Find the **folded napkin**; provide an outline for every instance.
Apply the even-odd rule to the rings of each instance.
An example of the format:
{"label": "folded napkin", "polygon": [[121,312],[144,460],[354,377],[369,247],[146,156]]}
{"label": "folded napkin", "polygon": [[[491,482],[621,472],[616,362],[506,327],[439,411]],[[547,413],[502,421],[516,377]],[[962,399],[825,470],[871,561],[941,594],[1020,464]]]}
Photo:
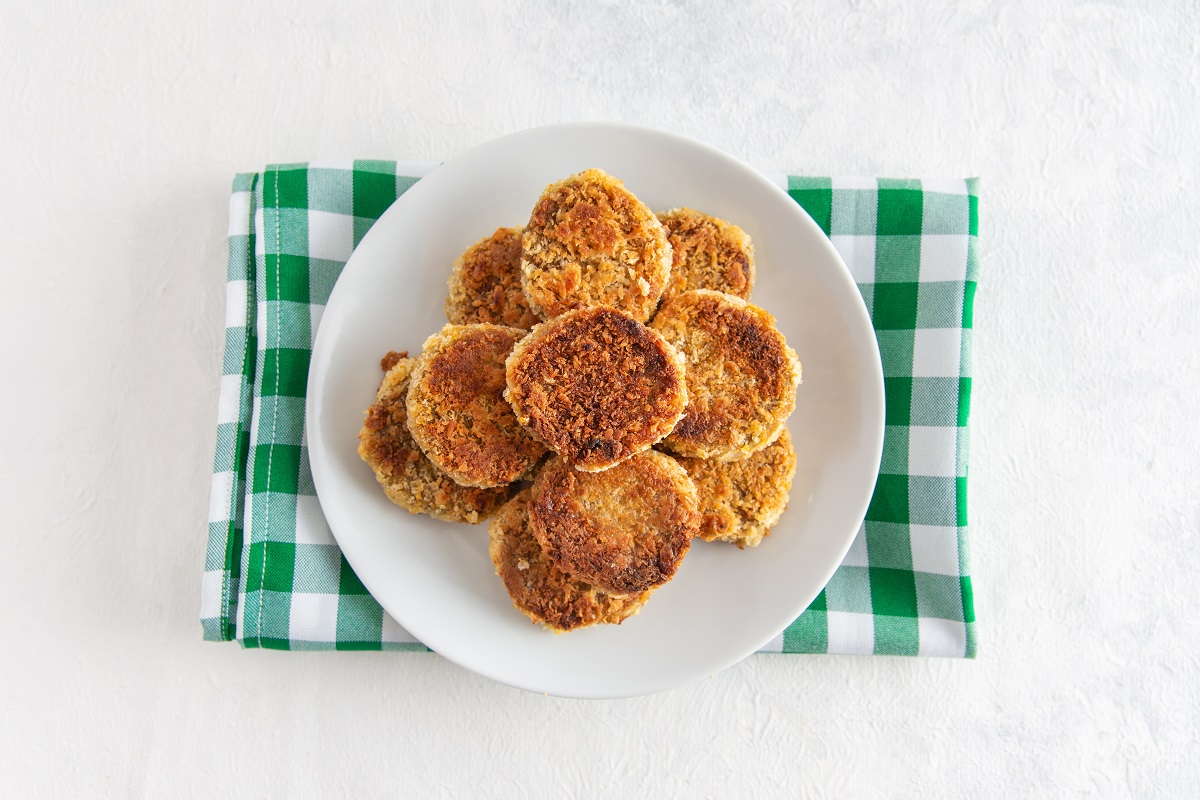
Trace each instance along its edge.
{"label": "folded napkin", "polygon": [[[433,165],[375,161],[276,165],[235,178],[230,205],[226,335],[201,613],[205,640],[239,640],[244,646],[283,649],[426,649],[386,614],[358,580],[335,543],[317,501],[304,440],[304,398],[311,347],[327,298],[350,253],[377,218]],[[847,263],[872,317],[882,357],[886,394],[886,429],[881,471],[865,520],[845,559],[813,604],[763,651],[975,657],[973,591],[968,571],[966,489],[972,309],[978,271],[976,182],[971,180],[779,177],[777,181],[818,223]]]}

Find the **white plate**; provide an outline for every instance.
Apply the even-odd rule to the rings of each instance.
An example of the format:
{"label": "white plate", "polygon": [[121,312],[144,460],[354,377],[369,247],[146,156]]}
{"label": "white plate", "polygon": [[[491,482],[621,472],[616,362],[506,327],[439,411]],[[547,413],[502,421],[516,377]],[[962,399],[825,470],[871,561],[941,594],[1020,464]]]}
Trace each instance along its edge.
{"label": "white plate", "polygon": [[[753,169],[708,146],[658,131],[606,124],[579,124],[534,129],[494,140],[444,163],[400,197],[369,231],[343,270],[323,315],[313,352],[307,394],[307,435],[313,474],[323,510],[341,549],[369,591],[398,622],[439,654],[471,670],[516,687],[563,696],[621,697],[663,690],[711,675],[743,659],[773,639],[808,606],[840,563],[863,519],[879,467],[884,424],[882,371],[875,338],[864,304],[846,267],[819,228],[786,193]],[[797,407],[789,422],[799,463],[788,509],[761,547],[744,550],[696,541],[674,580],[655,593],[640,614],[617,626],[600,626],[558,636],[534,625],[514,609],[487,555],[487,526],[454,525],[411,514],[389,503],[356,452],[358,431],[381,377],[378,359],[391,348],[418,352],[425,338],[442,326],[449,265],[466,247],[499,227],[523,225],[545,185],[592,166],[607,170],[656,211],[686,205],[734,222],[747,231],[756,246],[757,280],[751,300],[771,311],[804,365]]]}

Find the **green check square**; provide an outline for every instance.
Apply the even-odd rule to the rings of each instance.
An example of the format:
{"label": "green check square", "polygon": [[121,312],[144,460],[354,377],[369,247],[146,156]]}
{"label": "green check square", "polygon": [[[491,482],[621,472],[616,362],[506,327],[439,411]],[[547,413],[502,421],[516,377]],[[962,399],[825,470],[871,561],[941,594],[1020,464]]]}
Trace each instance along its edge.
{"label": "green check square", "polygon": [[291,592],[293,586],[295,547],[292,543],[266,541],[251,543],[249,568],[247,572],[247,592],[256,592],[262,590],[278,592]]}
{"label": "green check square", "polygon": [[909,533],[909,526],[905,523],[885,522],[866,520],[864,523],[869,564],[871,568],[887,568],[912,572],[913,567],[912,560],[912,549]]}
{"label": "green check square", "polygon": [[308,258],[304,256],[267,254],[264,284],[268,301],[288,301],[308,304],[310,298],[309,291],[309,273]]}
{"label": "green check square", "polygon": [[919,654],[919,623],[917,618],[902,616],[875,616],[874,621],[874,655],[915,656]]}
{"label": "green check square", "polygon": [[934,192],[924,192],[923,197],[923,232],[928,235],[945,234],[965,235],[969,233],[969,196],[964,194],[954,194]]}
{"label": "green check square", "polygon": [[978,235],[979,213],[979,198],[974,193],[969,196],[969,210],[968,233],[973,237]]}
{"label": "green check square", "polygon": [[828,611],[870,613],[871,605],[871,593],[870,579],[867,568],[840,566],[835,572],[824,590]]}
{"label": "green check square", "polygon": [[280,165],[273,168],[269,168],[262,181],[264,208],[283,208],[308,209],[308,170],[302,165]]}
{"label": "green check square", "polygon": [[887,425],[885,429],[884,445],[881,457],[880,472],[887,474],[903,474],[908,471],[909,463],[909,438],[910,428],[906,426],[897,426]]}
{"label": "green check square", "polygon": [[914,573],[909,569],[897,569],[870,567],[870,586],[872,602],[872,613],[878,616],[918,617],[918,610]]}
{"label": "green check square", "polygon": [[913,524],[926,525],[955,526],[959,524],[956,478],[946,477],[920,476],[913,475],[907,478],[910,511],[911,515],[909,521]]}
{"label": "green check square", "polygon": [[283,444],[259,444],[255,446],[252,486],[252,492],[256,494],[269,492],[296,495],[299,470],[299,446]]}
{"label": "green check square", "polygon": [[314,258],[309,261],[309,294],[310,302],[315,305],[325,305],[344,266],[344,262],[332,260]]}
{"label": "green check square", "polygon": [[910,377],[884,377],[885,397],[885,426],[907,426],[912,424],[913,392],[914,379]]}
{"label": "green check square", "polygon": [[898,330],[911,331],[916,329],[918,312],[919,283],[875,283],[873,322],[877,330]]}
{"label": "green check square", "polygon": [[339,567],[339,582],[338,593],[343,596],[350,595],[367,595],[368,591],[354,572],[352,568],[343,556],[341,559]]}
{"label": "green check square", "polygon": [[920,572],[915,572],[914,577],[918,612],[921,617],[952,620],[963,622],[963,608],[960,577]]}
{"label": "green check square", "polygon": [[930,427],[934,426],[951,427],[959,425],[960,403],[960,387],[963,379],[948,377],[922,377],[912,379],[912,406],[911,425]]}
{"label": "green check square", "polygon": [[376,220],[397,198],[394,170],[386,173],[358,169],[357,163],[353,175],[353,216]]}
{"label": "green check square", "polygon": [[383,611],[380,605],[368,593],[343,595],[339,597],[337,618],[336,637],[339,643],[346,642],[375,642],[373,649],[378,649],[382,633],[382,623]]}
{"label": "green check square", "polygon": [[920,267],[922,238],[918,236],[898,236],[877,237],[875,245],[875,283],[894,283],[917,282],[920,278]]}
{"label": "green check square", "polygon": [[962,308],[961,325],[964,329],[973,329],[973,309],[974,301],[977,285],[975,281],[967,281],[964,285],[964,300]]}
{"label": "green check square", "polygon": [[905,377],[911,379],[913,369],[914,347],[914,339],[913,330],[876,330],[876,336],[879,347],[885,379],[892,377]]}
{"label": "green check square", "polygon": [[880,474],[877,479],[876,486],[871,499],[865,519],[871,521],[903,523],[909,523],[909,476],[903,475]]}
{"label": "green check square", "polygon": [[292,348],[273,348],[264,351],[263,376],[260,390],[264,396],[278,395],[305,398],[311,351]]}
{"label": "green check square", "polygon": [[918,189],[883,188],[887,183],[881,179],[878,195],[877,227],[876,236],[914,235],[919,236],[923,231],[923,193]]}
{"label": "green check square", "polygon": [[323,211],[335,214],[348,215],[352,214],[352,171],[342,168],[327,168],[315,167],[308,170],[309,210]]}
{"label": "green check square", "polygon": [[969,624],[976,622],[974,613],[973,592],[973,585],[970,576],[962,576],[960,580],[961,591],[964,613],[964,621]]}
{"label": "green check square", "polygon": [[335,594],[337,590],[337,573],[338,565],[342,557],[339,548],[335,545],[311,544],[295,544],[295,557],[294,591],[315,594]]}
{"label": "green check square", "polygon": [[874,190],[852,189],[840,189],[833,192],[830,213],[830,235],[874,236],[876,231],[878,193]]}
{"label": "green check square", "polygon": [[827,236],[831,232],[832,190],[825,188],[805,188],[801,189],[789,189],[788,193],[809,215]]}
{"label": "green check square", "polygon": [[787,653],[825,653],[828,649],[828,623],[827,612],[823,609],[818,609],[811,607],[785,629],[783,636],[784,640],[783,651]]}
{"label": "green check square", "polygon": [[956,328],[961,326],[964,290],[962,282],[954,281],[919,283],[918,289],[916,327],[920,329],[943,328]]}

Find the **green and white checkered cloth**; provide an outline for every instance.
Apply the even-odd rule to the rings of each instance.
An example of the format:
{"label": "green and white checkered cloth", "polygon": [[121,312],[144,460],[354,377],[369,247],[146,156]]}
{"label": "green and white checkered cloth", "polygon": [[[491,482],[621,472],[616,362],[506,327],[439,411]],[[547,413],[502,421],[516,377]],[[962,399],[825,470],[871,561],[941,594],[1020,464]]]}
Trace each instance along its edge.
{"label": "green and white checkered cloth", "polygon": [[[235,177],[230,208],[226,335],[201,613],[204,638],[278,649],[425,650],[377,604],[351,570],[329,531],[316,497],[304,437],[304,397],[312,342],[329,294],[351,252],[378,217],[433,165],[377,161],[277,165]],[[843,563],[810,608],[762,650],[771,652],[975,656],[973,590],[968,570],[966,488],[972,308],[978,273],[976,181],[777,177],[778,181],[826,232],[853,274],[872,317],[882,356],[886,394],[886,430],[881,472],[865,521]]]}

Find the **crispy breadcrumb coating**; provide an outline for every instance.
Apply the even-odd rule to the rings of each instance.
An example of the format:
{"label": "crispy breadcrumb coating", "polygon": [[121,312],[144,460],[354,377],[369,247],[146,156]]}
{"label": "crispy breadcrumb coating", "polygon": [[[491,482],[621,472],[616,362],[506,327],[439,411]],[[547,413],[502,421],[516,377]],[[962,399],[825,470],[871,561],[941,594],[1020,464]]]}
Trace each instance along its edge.
{"label": "crispy breadcrumb coating", "polygon": [[545,555],[532,530],[528,512],[531,491],[526,488],[502,507],[490,525],[489,555],[516,608],[536,623],[540,623],[556,632],[564,632],[597,624],[618,624],[640,610],[651,592],[645,592],[627,597],[618,597],[571,577],[560,569]]}
{"label": "crispy breadcrumb coating", "polygon": [[406,396],[413,363],[404,353],[388,353],[380,363],[387,369],[375,401],[368,409],[359,437],[358,453],[374,471],[378,481],[391,501],[412,513],[425,514],[447,521],[476,523],[492,514],[511,495],[509,488],[483,489],[460,486],[430,462],[412,438],[407,426]]}
{"label": "crispy breadcrumb coating", "polygon": [[541,319],[530,310],[521,281],[522,228],[499,228],[491,235],[474,244],[454,262],[448,283],[449,289],[444,308],[448,320],[455,324],[491,323],[528,330]]}
{"label": "crispy breadcrumb coating", "polygon": [[666,449],[682,456],[736,460],[767,446],[777,437],[795,406],[795,394],[801,378],[801,365],[768,312],[731,295],[704,289],[682,293],[665,302],[651,325],[682,353],[686,362],[688,405],[685,415],[664,442]]}
{"label": "crispy breadcrumb coating", "polygon": [[538,326],[514,348],[507,362],[507,389],[505,394],[522,425],[579,469],[592,471],[605,469],[654,444],[670,433],[684,412],[687,396],[681,359],[664,338],[627,315],[606,307],[573,310]]}
{"label": "crispy breadcrumb coating", "polygon": [[486,488],[504,485],[524,476],[544,455],[547,448],[531,436],[519,422],[503,396],[505,388],[505,362],[515,343],[526,335],[522,330],[489,324],[449,325],[428,339],[413,367],[407,396],[408,428],[424,453],[440,469],[461,485]]}
{"label": "crispy breadcrumb coating", "polygon": [[773,443],[741,460],[724,462],[713,459],[680,458],[680,462],[696,485],[701,504],[698,536],[706,541],[723,541],[733,543],[740,548],[757,546],[786,509],[796,468],[796,459],[789,432],[785,428]]}
{"label": "crispy breadcrumb coating", "polygon": [[670,456],[651,450],[636,455],[603,472],[589,473],[576,470],[561,458],[550,458],[533,483],[529,512],[535,536],[549,559],[564,572],[601,590],[619,596],[635,595],[662,585],[674,576],[699,526],[697,489],[683,468]]}
{"label": "crispy breadcrumb coating", "polygon": [[656,216],[616,179],[599,170],[590,169],[547,187],[536,204],[523,234],[522,279],[525,293],[532,311],[551,319],[573,308],[607,305],[627,313],[640,322],[645,322],[657,306],[670,275],[672,256],[664,229]]}

